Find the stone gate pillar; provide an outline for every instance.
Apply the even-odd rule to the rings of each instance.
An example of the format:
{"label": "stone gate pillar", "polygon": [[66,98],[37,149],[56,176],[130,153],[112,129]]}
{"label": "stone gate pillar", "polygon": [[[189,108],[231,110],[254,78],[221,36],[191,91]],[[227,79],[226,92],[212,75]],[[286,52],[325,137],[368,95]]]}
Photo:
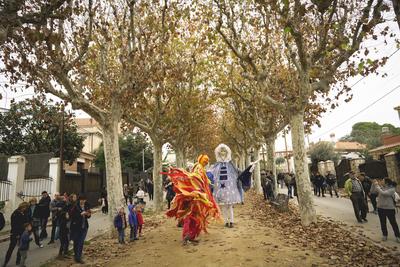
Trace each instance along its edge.
{"label": "stone gate pillar", "polygon": [[9,207],[11,211],[15,210],[22,201],[23,201],[21,197],[18,197],[19,193],[23,193],[23,188],[24,184],[25,174],[26,158],[23,156],[13,156],[8,159],[8,176],[7,178],[11,183],[9,195]]}
{"label": "stone gate pillar", "polygon": [[399,165],[396,158],[395,153],[396,152],[392,152],[385,155],[386,166],[388,174],[388,178],[389,178],[394,181],[398,184],[400,184],[400,172]]}

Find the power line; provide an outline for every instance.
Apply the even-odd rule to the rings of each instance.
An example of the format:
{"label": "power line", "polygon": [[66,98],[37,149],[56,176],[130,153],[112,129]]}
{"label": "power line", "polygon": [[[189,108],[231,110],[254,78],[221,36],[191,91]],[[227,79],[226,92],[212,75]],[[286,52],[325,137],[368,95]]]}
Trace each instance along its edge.
{"label": "power line", "polygon": [[[361,110],[344,121],[340,123],[334,127],[327,131],[323,133],[316,137],[314,138],[317,139],[328,133],[347,122],[367,109],[373,105],[378,102],[385,97],[396,90],[400,87],[400,85],[397,86],[387,93],[380,98]],[[350,87],[350,89],[354,87],[368,76],[364,76],[358,80],[353,84]],[[389,59],[399,51],[400,51],[400,48],[398,48],[392,53],[388,56],[388,60]]]}
{"label": "power line", "polygon": [[359,111],[348,118],[344,121],[338,124],[327,131],[323,133],[316,137],[316,139],[332,131],[338,127],[344,124],[352,119],[375,104],[387,96],[392,93],[396,90],[400,88],[400,84],[399,84],[388,92],[382,96],[365,107]]}
{"label": "power line", "polygon": [[[349,87],[352,88],[367,77],[369,76],[364,76],[358,80],[353,84]],[[399,48],[397,49],[393,52],[393,53],[388,56],[387,60],[389,59],[399,51],[400,51],[400,48]]]}

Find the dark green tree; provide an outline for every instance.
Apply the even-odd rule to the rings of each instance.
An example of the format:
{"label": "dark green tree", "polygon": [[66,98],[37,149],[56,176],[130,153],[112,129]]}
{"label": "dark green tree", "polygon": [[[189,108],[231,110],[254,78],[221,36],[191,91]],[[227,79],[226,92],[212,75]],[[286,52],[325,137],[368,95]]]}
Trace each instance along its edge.
{"label": "dark green tree", "polygon": [[279,158],[276,158],[275,163],[278,165],[285,163],[286,159],[285,161],[285,158],[281,157],[277,157]]}
{"label": "dark green tree", "polygon": [[320,141],[311,147],[309,153],[313,164],[317,163],[320,161],[333,160],[331,161],[337,162],[339,157],[338,156],[334,149],[334,145],[330,142],[324,141]]}
{"label": "dark green tree", "polygon": [[0,154],[10,155],[52,152],[58,157],[60,154],[60,136],[61,138],[60,128],[64,112],[64,157],[65,161],[71,164],[79,155],[83,147],[83,142],[84,138],[78,134],[76,125],[70,112],[63,111],[61,103],[56,103],[47,99],[43,96],[33,98],[19,102],[13,102],[8,112],[0,113]]}
{"label": "dark green tree", "polygon": [[[152,166],[153,164],[152,148],[151,143],[147,141],[146,137],[143,133],[139,132],[138,133],[134,133],[123,135],[119,137],[119,144],[121,161],[121,165],[122,169],[131,168],[135,174],[142,171],[142,167],[143,149],[144,151],[144,161],[146,170]],[[95,162],[97,168],[105,169],[105,161],[103,145],[102,143],[101,145],[96,153],[96,157]]]}
{"label": "dark green tree", "polygon": [[350,134],[345,136],[340,139],[343,141],[355,141],[364,144],[366,144],[368,149],[372,149],[381,145],[382,145],[382,127],[388,127],[390,134],[400,135],[400,128],[397,128],[391,124],[383,124],[381,125],[375,122],[358,122],[352,126],[352,130]]}

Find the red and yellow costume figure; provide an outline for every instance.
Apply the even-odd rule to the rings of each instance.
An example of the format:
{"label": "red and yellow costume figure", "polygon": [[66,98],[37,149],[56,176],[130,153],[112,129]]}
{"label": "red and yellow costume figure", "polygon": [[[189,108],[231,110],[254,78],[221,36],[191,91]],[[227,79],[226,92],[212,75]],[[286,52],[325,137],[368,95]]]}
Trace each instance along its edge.
{"label": "red and yellow costume figure", "polygon": [[214,199],[210,189],[210,182],[206,174],[205,166],[208,164],[209,159],[207,155],[200,155],[197,162],[194,166],[192,172],[188,172],[182,169],[175,168],[171,169],[168,175],[171,179],[174,186],[174,190],[176,194],[174,200],[173,200],[171,209],[167,211],[166,215],[169,217],[174,217],[183,222],[183,230],[182,237],[184,242],[192,241],[199,235],[201,231],[207,232],[206,228],[211,218],[219,219],[220,215],[220,210]]}

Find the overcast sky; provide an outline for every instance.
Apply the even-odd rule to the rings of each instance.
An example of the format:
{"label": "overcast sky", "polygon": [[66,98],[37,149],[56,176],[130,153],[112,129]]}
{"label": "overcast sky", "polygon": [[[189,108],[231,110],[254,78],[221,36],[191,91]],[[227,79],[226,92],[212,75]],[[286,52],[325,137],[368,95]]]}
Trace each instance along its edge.
{"label": "overcast sky", "polygon": [[[346,103],[342,98],[339,107],[324,114],[320,120],[321,124],[321,128],[314,126],[312,129],[312,133],[309,137],[310,142],[316,142],[320,140],[330,140],[329,134],[334,133],[337,139],[351,132],[351,128],[354,123],[364,121],[376,122],[380,124],[385,123],[390,123],[400,128],[400,119],[398,113],[392,108],[400,106],[400,50],[390,58],[385,66],[380,69],[380,73],[385,73],[388,75],[383,78],[380,76],[372,75],[364,78],[352,88],[353,98],[350,102]],[[15,93],[9,91],[5,91],[4,85],[8,81],[0,77],[0,91],[4,98],[0,100],[0,107],[5,108],[9,107],[11,99],[14,98],[18,101],[32,97],[34,90],[27,90]],[[372,56],[378,57],[388,56],[399,50],[394,43],[385,44],[382,40],[364,42],[365,46],[378,49],[377,53]],[[280,136],[277,140],[276,145],[276,150],[285,150],[284,139]],[[393,23],[389,25],[397,35],[400,36],[400,32],[396,23]],[[351,86],[363,77],[361,77],[354,77],[346,83]],[[77,116],[81,116],[88,117],[83,111],[76,111]],[[288,144],[288,148],[291,149],[291,140],[290,133],[287,137]],[[348,121],[348,119],[367,107],[369,108]],[[369,107],[368,106],[386,94],[388,95]],[[395,90],[389,94],[388,94],[391,90]],[[394,89],[397,85],[399,88]]]}

